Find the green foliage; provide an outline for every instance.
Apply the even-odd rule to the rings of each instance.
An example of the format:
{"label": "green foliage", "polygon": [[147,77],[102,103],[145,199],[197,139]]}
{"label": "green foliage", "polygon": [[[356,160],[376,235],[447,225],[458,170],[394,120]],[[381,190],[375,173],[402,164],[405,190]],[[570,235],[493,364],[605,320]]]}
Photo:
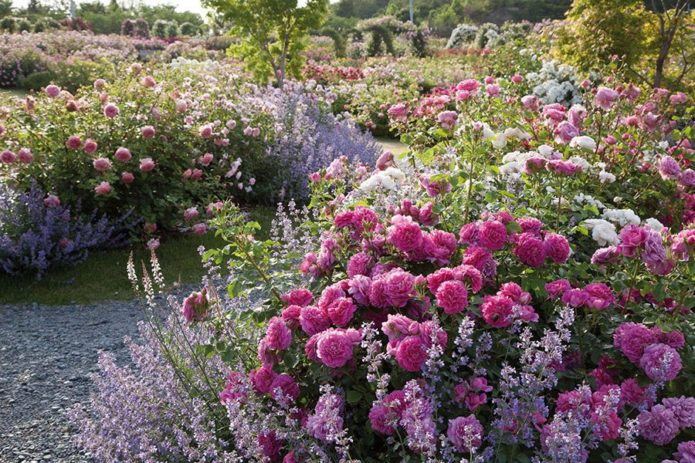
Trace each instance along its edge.
{"label": "green foliage", "polygon": [[193,24],[189,22],[185,22],[181,24],[180,23],[178,34],[182,36],[191,36],[196,35],[197,31],[198,33],[198,28]]}
{"label": "green foliage", "polygon": [[17,31],[20,32],[30,32],[33,28],[30,22],[22,17],[17,23]]}
{"label": "green foliage", "polygon": [[[571,4],[571,0],[427,0],[429,1],[414,1],[414,19],[417,25],[426,21],[433,34],[443,37],[448,37],[453,29],[459,24],[465,22],[481,23],[486,22],[491,22],[499,25],[506,21],[516,21],[527,20],[533,22],[538,22],[545,18],[555,19],[562,18]],[[391,15],[402,21],[409,20],[409,0],[342,0],[331,6],[332,16],[347,18],[357,18],[364,19],[384,15]]]}
{"label": "green foliage", "polygon": [[177,23],[172,21],[167,24],[166,31],[166,37],[169,38],[177,37],[179,29]]}
{"label": "green foliage", "polygon": [[628,66],[635,64],[645,49],[643,32],[647,19],[646,12],[640,0],[574,0],[565,25],[559,29],[553,52],[567,63],[585,70],[590,70],[610,63],[612,56],[620,56],[623,63]]}
{"label": "green foliage", "polygon": [[298,76],[302,66],[303,57],[301,53],[305,46],[305,39],[309,32],[320,27],[324,20],[328,9],[328,0],[308,0],[305,6],[299,7],[297,0],[205,0],[204,4],[217,10],[223,18],[234,23],[231,33],[240,39],[240,43],[231,47],[231,53],[243,59],[245,64],[257,80],[263,82],[274,76],[278,83],[282,86],[286,74]]}
{"label": "green foliage", "polygon": [[5,32],[11,32],[9,33],[15,32],[17,25],[15,18],[11,17],[5,17],[0,20],[0,30],[4,31]]}
{"label": "green foliage", "polygon": [[164,20],[158,20],[154,22],[152,29],[152,34],[157,37],[161,38],[165,38],[167,35],[167,29],[168,23]]}
{"label": "green foliage", "polygon": [[34,24],[33,28],[33,32],[38,33],[46,31],[48,27],[47,23],[43,20],[39,20]]}

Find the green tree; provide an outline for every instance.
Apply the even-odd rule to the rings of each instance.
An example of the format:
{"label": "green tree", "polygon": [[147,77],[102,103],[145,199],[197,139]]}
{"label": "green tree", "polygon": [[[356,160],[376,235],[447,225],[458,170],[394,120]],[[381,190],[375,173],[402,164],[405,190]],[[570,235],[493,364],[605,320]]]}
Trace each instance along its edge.
{"label": "green tree", "polygon": [[13,13],[13,4],[12,0],[0,0],[0,18],[6,17],[7,16],[11,16]]}
{"label": "green tree", "polygon": [[[657,49],[657,53],[654,66],[653,86],[657,87],[661,86],[664,76],[668,57],[674,47],[674,42],[678,45],[679,32],[682,32],[687,22],[687,16],[690,2],[687,0],[678,0],[670,2],[651,0],[651,5],[654,12],[652,16],[656,16],[657,30],[655,44]],[[686,51],[683,47],[679,47],[683,52],[681,55],[685,62],[681,65],[681,72],[677,79],[679,83],[688,72],[692,69],[693,63],[688,61]],[[692,35],[690,35],[690,47],[695,46],[692,41]]]}
{"label": "green tree", "polygon": [[610,63],[614,56],[619,56],[624,65],[631,66],[638,62],[645,49],[644,27],[648,17],[641,0],[574,0],[565,24],[558,32],[554,50],[564,61],[586,70],[590,70]]}
{"label": "green tree", "polygon": [[305,40],[309,32],[321,26],[325,19],[328,9],[328,0],[307,0],[305,6],[299,7],[297,0],[204,0],[205,5],[213,8],[233,25],[231,33],[240,39],[240,44],[232,46],[232,52],[243,58],[245,64],[258,80],[266,82],[269,76],[274,76],[278,85],[283,86],[286,74],[297,76],[301,70],[302,58],[301,52],[305,46]]}

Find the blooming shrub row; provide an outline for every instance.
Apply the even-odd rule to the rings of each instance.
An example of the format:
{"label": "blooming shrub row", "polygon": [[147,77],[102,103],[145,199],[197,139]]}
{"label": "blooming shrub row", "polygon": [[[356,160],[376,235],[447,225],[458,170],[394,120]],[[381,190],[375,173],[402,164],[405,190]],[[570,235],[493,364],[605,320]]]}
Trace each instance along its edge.
{"label": "blooming shrub row", "polygon": [[114,217],[132,210],[134,216],[167,229],[191,227],[217,200],[235,197],[242,201],[265,202],[292,197],[302,199],[307,195],[305,170],[326,167],[335,158],[345,154],[351,159],[374,160],[378,147],[348,121],[337,120],[327,110],[330,101],[320,88],[305,88],[298,84],[289,85],[281,90],[247,85],[222,66],[211,67],[188,66],[149,75],[138,65],[133,65],[124,77],[113,82],[97,79],[92,88],[85,88],[74,95],[54,85],[47,86],[42,96],[28,96],[4,114],[1,131],[4,149],[0,157],[5,170],[22,190],[35,180],[47,192],[58,196],[65,205],[74,205],[79,201],[86,210],[98,210]]}
{"label": "blooming shrub row", "polygon": [[[695,373],[692,280],[695,250],[691,107],[686,95],[658,90],[648,94],[631,85],[582,86],[581,101],[572,106],[539,103],[519,75],[505,79],[467,80],[416,101],[390,107],[391,122],[413,146],[402,161],[385,152],[372,170],[340,160],[311,175],[312,200],[308,212],[279,212],[273,239],[260,242],[253,237],[257,224],[247,223],[232,205],[224,205],[214,222],[229,246],[206,253],[212,270],[204,288],[174,306],[183,322],[212,332],[199,351],[224,360],[229,370],[225,387],[210,407],[224,406],[227,416],[217,423],[225,442],[208,451],[210,461],[375,461],[692,462],[695,457],[695,399],[691,385]],[[118,411],[103,407],[80,419],[82,445],[111,430],[110,420]],[[103,451],[101,459],[137,457],[144,449],[133,439],[118,452]],[[224,264],[233,274],[223,280],[214,266]],[[230,333],[223,328],[231,320],[244,333]],[[110,393],[105,392],[94,401],[107,404]],[[205,369],[190,368],[188,374],[200,376]],[[258,349],[240,348],[254,339]],[[263,333],[250,328],[263,321]],[[203,439],[189,431],[188,439]]]}

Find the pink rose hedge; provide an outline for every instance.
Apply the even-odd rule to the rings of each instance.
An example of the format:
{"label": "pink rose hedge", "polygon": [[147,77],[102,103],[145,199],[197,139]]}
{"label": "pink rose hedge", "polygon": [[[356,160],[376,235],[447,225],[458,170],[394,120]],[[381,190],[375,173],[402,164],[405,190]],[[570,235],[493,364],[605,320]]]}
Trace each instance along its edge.
{"label": "pink rose hedge", "polygon": [[[543,104],[526,90],[523,81],[490,77],[484,80],[467,79],[417,100],[398,102],[388,111],[394,127],[411,143],[411,151],[400,159],[385,153],[373,169],[339,160],[311,175],[312,198],[307,212],[279,213],[273,239],[260,242],[253,237],[258,224],[246,223],[232,204],[221,205],[213,223],[229,246],[205,254],[216,265],[226,264],[234,274],[222,286],[247,309],[225,310],[224,297],[212,298],[201,312],[187,310],[200,294],[192,293],[180,309],[190,325],[213,333],[201,349],[211,358],[223,358],[230,372],[209,407],[223,411],[219,434],[231,444],[215,452],[234,451],[244,461],[378,461],[690,462],[695,454],[695,396],[692,384],[695,377],[692,276],[695,272],[695,192],[688,173],[693,161],[691,107],[664,91],[644,92],[631,85],[584,86],[582,105]],[[213,294],[221,277],[213,271],[206,290]],[[245,334],[225,332],[231,319],[241,331]]]}

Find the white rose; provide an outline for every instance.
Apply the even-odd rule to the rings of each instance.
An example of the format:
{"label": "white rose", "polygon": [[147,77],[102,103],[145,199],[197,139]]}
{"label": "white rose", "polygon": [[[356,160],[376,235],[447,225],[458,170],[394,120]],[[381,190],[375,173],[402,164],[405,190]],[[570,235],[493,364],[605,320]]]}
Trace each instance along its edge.
{"label": "white rose", "polygon": [[660,221],[655,218],[649,218],[644,221],[646,225],[653,229],[654,231],[661,232],[661,231],[664,227],[664,226]]}
{"label": "white rose", "polygon": [[537,149],[538,151],[543,157],[548,158],[552,155],[554,150],[551,146],[547,145],[543,144],[545,145],[540,145]]}
{"label": "white rose", "polygon": [[575,148],[579,148],[588,150],[593,151],[596,149],[596,143],[591,137],[587,136],[578,136],[573,138],[570,142],[570,147]]}
{"label": "white rose", "polygon": [[588,219],[583,222],[592,232],[592,237],[600,246],[613,245],[618,244],[618,236],[616,232],[615,226],[611,223],[601,219]]}
{"label": "white rose", "polygon": [[601,183],[611,183],[615,182],[616,178],[613,174],[602,170],[599,174],[599,179]]}

